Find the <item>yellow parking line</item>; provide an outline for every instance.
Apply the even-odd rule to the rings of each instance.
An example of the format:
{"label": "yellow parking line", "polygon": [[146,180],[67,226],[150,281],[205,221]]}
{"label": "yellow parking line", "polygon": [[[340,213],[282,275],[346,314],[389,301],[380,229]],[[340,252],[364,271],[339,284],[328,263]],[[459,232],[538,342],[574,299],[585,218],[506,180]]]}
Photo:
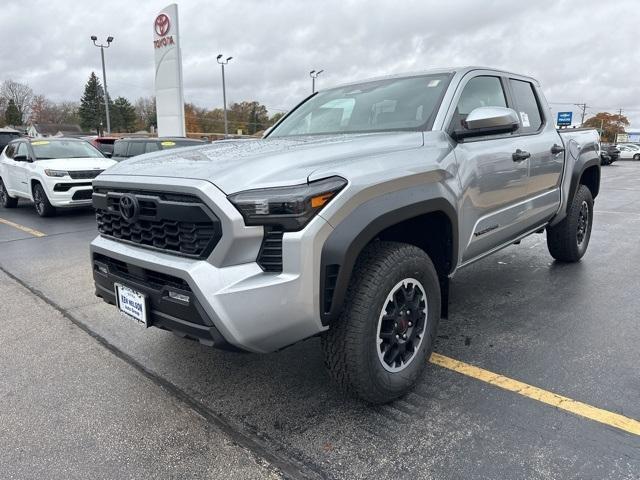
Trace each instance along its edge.
{"label": "yellow parking line", "polygon": [[34,229],[24,226],[2,218],[0,218],[0,223],[7,225],[32,235],[36,237],[45,237],[46,234]]}
{"label": "yellow parking line", "polygon": [[527,384],[439,354],[433,352],[429,362],[504,389],[558,408],[574,414],[640,436],[640,422],[622,415],[610,412]]}

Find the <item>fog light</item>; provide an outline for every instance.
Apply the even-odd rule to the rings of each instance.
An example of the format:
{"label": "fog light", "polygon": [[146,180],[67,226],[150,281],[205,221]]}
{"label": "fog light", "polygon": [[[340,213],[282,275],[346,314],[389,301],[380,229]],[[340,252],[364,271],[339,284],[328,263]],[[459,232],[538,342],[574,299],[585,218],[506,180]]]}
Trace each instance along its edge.
{"label": "fog light", "polygon": [[190,300],[189,296],[184,294],[169,290],[169,297],[175,300],[188,304]]}

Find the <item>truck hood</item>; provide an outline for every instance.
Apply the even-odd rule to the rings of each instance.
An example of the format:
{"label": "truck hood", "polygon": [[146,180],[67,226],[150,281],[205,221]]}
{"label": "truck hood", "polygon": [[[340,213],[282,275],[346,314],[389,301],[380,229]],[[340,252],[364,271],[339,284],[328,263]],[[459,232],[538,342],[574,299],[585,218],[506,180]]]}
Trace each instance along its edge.
{"label": "truck hood", "polygon": [[99,177],[107,181],[111,175],[168,177],[196,179],[210,181],[227,194],[250,189],[306,183],[315,170],[324,170],[332,165],[350,163],[361,158],[421,147],[423,143],[423,132],[392,132],[386,133],[353,134],[324,136],[311,136],[249,140],[237,140],[219,141],[209,145],[163,151],[131,158],[119,163]]}
{"label": "truck hood", "polygon": [[40,160],[36,162],[39,167],[46,169],[70,171],[97,170],[104,170],[118,163],[113,160],[106,158],[58,158],[60,159]]}

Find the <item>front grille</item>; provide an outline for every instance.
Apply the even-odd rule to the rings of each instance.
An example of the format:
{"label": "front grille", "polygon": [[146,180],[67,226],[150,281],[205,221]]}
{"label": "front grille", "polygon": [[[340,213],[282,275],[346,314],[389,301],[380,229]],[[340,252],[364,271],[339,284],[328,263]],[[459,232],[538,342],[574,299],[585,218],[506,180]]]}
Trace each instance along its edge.
{"label": "front grille", "polygon": [[265,272],[282,272],[283,265],[282,256],[282,248],[283,230],[275,227],[265,227],[264,237],[258,257],[257,262]]}
{"label": "front grille", "polygon": [[71,178],[74,179],[93,179],[103,172],[103,170],[86,170],[82,171],[70,171],[68,172]]}
{"label": "front grille", "polygon": [[75,192],[72,197],[72,200],[90,200],[92,197],[92,190],[88,189],[84,189],[86,190],[80,190]]}
{"label": "front grille", "polygon": [[[72,188],[79,187],[89,187],[91,186],[91,182],[79,182],[75,183],[61,183],[55,184],[53,190],[57,192],[64,192],[68,191]],[[91,194],[89,194],[89,198],[91,198]]]}
{"label": "front grille", "polygon": [[187,292],[193,292],[187,282],[181,278],[131,265],[124,262],[98,253],[94,253],[94,261],[107,267],[109,272],[114,275],[123,279],[141,283],[147,285],[155,290],[162,290],[165,286],[180,290]]}
{"label": "front grille", "polygon": [[[129,242],[145,247],[179,255],[197,258],[206,258],[221,238],[221,226],[219,220],[198,197],[192,195],[139,191],[109,190],[94,188],[93,198],[99,232],[103,235],[120,241]],[[120,199],[125,193],[135,197],[138,206],[137,213],[132,220],[125,220],[119,210]]]}

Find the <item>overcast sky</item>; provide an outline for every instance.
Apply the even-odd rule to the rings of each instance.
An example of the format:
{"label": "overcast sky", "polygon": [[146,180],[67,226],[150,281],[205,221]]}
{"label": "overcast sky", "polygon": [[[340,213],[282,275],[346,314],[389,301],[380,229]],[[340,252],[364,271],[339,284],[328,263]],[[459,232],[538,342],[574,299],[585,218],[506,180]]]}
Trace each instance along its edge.
{"label": "overcast sky", "polygon": [[[586,102],[590,106],[587,113],[623,108],[635,127],[640,128],[640,57],[638,53],[640,25],[640,4],[638,0],[523,1],[453,0],[362,0],[314,1],[178,0],[186,100],[207,107],[222,106],[220,70],[214,58],[220,53],[234,57],[227,69],[227,92],[229,101],[258,100],[272,112],[289,109],[311,91],[310,69],[325,69],[319,80],[320,87],[373,76],[447,66],[488,65],[538,77],[554,110],[579,110],[570,104]],[[36,93],[41,93],[53,100],[78,100],[92,69],[101,75],[99,50],[88,39],[93,33],[102,39],[111,34],[116,39],[106,54],[108,87],[112,97],[123,95],[131,100],[153,94],[153,61],[152,24],[157,12],[168,4],[163,1],[129,0],[96,1],[92,0],[3,0],[0,21],[0,81],[10,78],[30,84]]]}

